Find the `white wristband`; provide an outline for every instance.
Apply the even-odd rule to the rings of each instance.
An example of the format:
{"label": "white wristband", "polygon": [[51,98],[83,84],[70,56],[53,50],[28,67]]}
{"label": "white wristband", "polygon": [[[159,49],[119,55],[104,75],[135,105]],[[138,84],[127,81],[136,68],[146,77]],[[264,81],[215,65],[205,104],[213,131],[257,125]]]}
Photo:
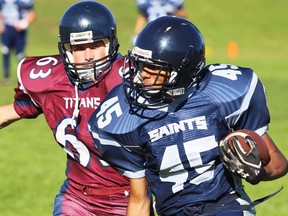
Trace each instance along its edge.
{"label": "white wristband", "polygon": [[29,24],[26,20],[20,20],[19,23],[19,25],[23,30],[28,28]]}

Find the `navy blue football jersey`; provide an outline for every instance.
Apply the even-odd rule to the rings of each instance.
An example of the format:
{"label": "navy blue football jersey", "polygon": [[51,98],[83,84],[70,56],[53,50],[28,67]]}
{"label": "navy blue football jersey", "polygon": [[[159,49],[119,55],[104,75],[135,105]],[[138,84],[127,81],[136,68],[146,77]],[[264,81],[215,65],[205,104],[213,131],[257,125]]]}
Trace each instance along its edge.
{"label": "navy blue football jersey", "polygon": [[156,19],[157,18],[162,16],[171,15],[175,14],[176,11],[184,7],[184,0],[156,0],[158,1],[152,0],[137,0],[136,3],[137,7],[139,11],[148,21],[149,22]]}
{"label": "navy blue football jersey", "polygon": [[[126,101],[123,85],[119,85],[107,96],[105,100],[92,116],[89,122],[89,127],[94,139],[95,145],[99,150],[104,158],[119,170],[122,174],[132,178],[146,177],[150,188],[156,199],[156,209],[160,215],[175,215],[186,207],[201,203],[217,201],[221,197],[236,191],[245,195],[240,178],[232,175],[226,171],[220,160],[218,143],[231,131],[243,128],[255,131],[261,135],[267,131],[270,118],[266,100],[264,87],[253,70],[232,65],[214,64],[205,67],[205,76],[198,84],[187,89],[186,94],[178,98],[171,103],[158,108],[135,109],[131,111],[131,107]],[[247,203],[251,202],[248,197]]]}

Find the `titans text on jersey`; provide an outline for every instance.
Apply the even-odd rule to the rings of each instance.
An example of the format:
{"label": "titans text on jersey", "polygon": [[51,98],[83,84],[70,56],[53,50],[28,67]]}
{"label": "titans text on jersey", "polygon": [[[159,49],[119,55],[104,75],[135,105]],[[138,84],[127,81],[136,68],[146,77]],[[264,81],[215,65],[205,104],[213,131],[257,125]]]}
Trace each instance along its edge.
{"label": "titans text on jersey", "polygon": [[[97,109],[100,103],[100,99],[99,97],[95,97],[91,98],[87,97],[85,98],[79,98],[79,107],[83,107],[88,108]],[[74,108],[76,103],[76,98],[67,97],[63,97],[64,103],[66,105],[64,105],[66,109]]]}

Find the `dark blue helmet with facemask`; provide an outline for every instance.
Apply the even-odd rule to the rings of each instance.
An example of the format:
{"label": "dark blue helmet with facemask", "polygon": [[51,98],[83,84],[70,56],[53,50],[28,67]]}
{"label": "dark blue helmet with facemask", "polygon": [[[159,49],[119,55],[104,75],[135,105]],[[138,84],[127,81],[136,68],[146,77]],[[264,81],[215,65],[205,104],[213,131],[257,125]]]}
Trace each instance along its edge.
{"label": "dark blue helmet with facemask", "polygon": [[[59,29],[59,33],[60,41],[58,46],[59,48],[59,52],[65,68],[70,79],[73,82],[81,83],[96,82],[100,80],[109,72],[114,61],[117,55],[119,46],[117,38],[116,27],[116,22],[111,12],[103,5],[94,1],[81,1],[70,6],[65,12],[60,20]],[[75,63],[71,51],[71,45],[89,44],[100,40],[103,41],[106,47],[106,56],[103,57],[92,62]]]}
{"label": "dark blue helmet with facemask", "polygon": [[[162,102],[169,98],[180,96],[184,94],[187,87],[193,84],[196,80],[197,75],[205,65],[205,46],[203,38],[200,32],[194,24],[187,20],[176,16],[163,16],[147,24],[138,36],[133,49],[129,53],[128,57],[131,61],[131,67],[124,75],[124,84],[130,92],[128,95],[130,95],[131,102],[137,105],[141,105],[141,101],[149,100],[150,105],[154,102],[157,104]],[[140,73],[145,66],[152,68],[158,68],[160,73],[161,70],[168,71],[167,76],[163,85],[143,84],[141,81]],[[153,86],[153,91],[151,91],[151,86]]]}

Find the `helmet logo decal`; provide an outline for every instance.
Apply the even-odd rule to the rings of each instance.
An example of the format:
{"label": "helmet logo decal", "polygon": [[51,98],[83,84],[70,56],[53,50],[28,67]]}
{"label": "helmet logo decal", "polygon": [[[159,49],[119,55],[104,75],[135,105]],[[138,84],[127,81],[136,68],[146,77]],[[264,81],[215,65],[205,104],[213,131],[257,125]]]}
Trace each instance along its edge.
{"label": "helmet logo decal", "polygon": [[84,32],[70,33],[70,39],[71,45],[83,44],[88,43],[93,43],[93,32],[91,31],[86,31]]}
{"label": "helmet logo decal", "polygon": [[178,73],[176,71],[172,71],[169,79],[169,83],[173,83],[176,82],[176,77],[177,79]]}
{"label": "helmet logo decal", "polygon": [[173,27],[170,26],[166,28],[165,32],[167,32]]}
{"label": "helmet logo decal", "polygon": [[152,51],[150,50],[145,50],[138,47],[134,47],[132,51],[132,54],[134,54],[145,57],[146,58],[152,58]]}

